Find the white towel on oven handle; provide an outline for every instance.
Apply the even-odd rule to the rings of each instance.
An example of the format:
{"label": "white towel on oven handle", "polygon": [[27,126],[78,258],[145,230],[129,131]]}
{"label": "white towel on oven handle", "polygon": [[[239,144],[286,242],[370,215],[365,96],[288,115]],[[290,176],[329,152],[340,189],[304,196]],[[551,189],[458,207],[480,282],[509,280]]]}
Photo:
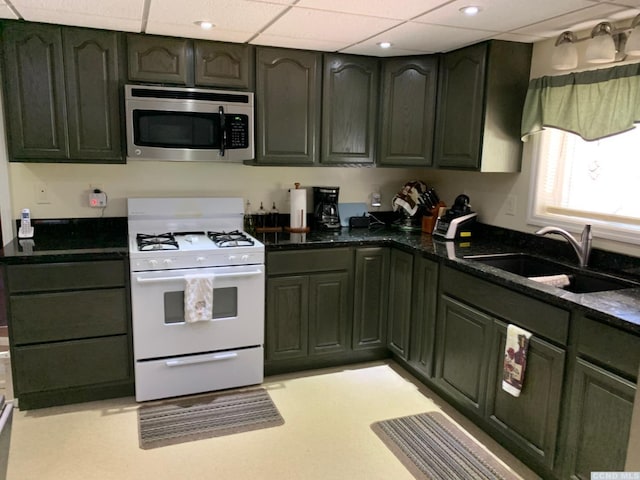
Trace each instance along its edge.
{"label": "white towel on oven handle", "polygon": [[184,315],[186,323],[192,323],[200,321],[211,321],[213,314],[213,292],[215,279],[213,274],[193,274],[189,275],[185,275],[184,304]]}

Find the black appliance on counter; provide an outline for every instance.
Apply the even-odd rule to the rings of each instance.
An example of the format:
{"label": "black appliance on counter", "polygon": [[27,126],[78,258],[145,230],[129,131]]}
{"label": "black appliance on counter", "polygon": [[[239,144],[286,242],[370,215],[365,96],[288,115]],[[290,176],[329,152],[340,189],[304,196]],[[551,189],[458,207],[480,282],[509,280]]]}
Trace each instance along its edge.
{"label": "black appliance on counter", "polygon": [[477,218],[477,213],[472,211],[469,202],[469,196],[462,194],[457,196],[452,207],[437,219],[433,233],[433,236],[442,237],[446,240],[451,240],[463,238],[470,238]]}
{"label": "black appliance on counter", "polygon": [[314,208],[313,213],[314,223],[315,227],[321,230],[329,230],[340,229],[341,227],[338,205],[339,187],[313,187],[313,202]]}

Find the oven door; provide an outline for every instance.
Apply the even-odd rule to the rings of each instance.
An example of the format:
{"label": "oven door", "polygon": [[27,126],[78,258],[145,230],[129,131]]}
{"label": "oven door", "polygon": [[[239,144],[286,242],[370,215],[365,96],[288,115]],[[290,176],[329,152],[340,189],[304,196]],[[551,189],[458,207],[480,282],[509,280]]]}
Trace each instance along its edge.
{"label": "oven door", "polygon": [[[265,280],[264,265],[249,265],[243,266],[216,267],[142,272],[132,272],[131,277],[131,294],[134,353],[136,360],[200,353],[262,345],[264,338],[264,302]],[[208,321],[184,323],[184,302],[185,276],[189,274],[214,274],[213,305],[213,318]]]}

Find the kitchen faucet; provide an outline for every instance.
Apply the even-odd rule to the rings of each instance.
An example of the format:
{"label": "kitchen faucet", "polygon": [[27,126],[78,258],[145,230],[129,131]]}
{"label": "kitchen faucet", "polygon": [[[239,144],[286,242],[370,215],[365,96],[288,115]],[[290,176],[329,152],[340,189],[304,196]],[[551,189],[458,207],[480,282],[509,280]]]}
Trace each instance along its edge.
{"label": "kitchen faucet", "polygon": [[586,224],[581,235],[580,241],[578,241],[567,231],[557,227],[547,226],[535,232],[536,235],[543,235],[553,233],[558,234],[564,237],[574,249],[578,257],[580,267],[585,267],[587,266],[590,254],[592,241],[591,224]]}

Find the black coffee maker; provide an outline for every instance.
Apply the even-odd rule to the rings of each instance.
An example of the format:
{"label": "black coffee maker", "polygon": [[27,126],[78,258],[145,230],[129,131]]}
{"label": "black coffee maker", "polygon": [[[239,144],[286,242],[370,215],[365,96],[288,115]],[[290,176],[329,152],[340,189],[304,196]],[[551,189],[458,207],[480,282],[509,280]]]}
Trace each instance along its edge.
{"label": "black coffee maker", "polygon": [[339,187],[313,187],[314,221],[315,227],[322,230],[328,230],[337,229],[341,228],[338,206]]}

